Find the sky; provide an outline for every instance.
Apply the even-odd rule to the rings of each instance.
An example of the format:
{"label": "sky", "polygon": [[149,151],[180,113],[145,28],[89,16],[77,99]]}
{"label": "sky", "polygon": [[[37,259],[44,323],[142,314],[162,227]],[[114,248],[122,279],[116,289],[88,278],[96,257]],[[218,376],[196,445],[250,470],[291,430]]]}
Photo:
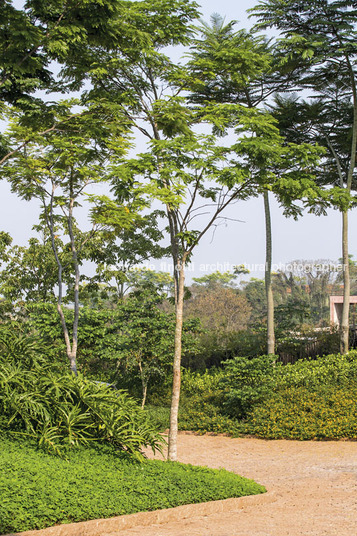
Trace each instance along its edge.
{"label": "sky", "polygon": [[[207,234],[196,250],[187,274],[188,282],[193,277],[198,277],[217,270],[226,271],[235,265],[246,264],[250,270],[251,276],[264,278],[263,265],[265,258],[265,231],[263,198],[260,197],[235,204],[225,213],[228,218],[241,220],[239,222],[228,220]],[[273,264],[273,269],[281,267],[293,260],[300,259],[310,260],[327,259],[336,260],[341,257],[341,215],[338,211],[330,210],[326,216],[305,215],[297,221],[285,218],[277,202],[272,198]],[[0,181],[0,197],[1,201],[0,222],[0,229],[9,232],[17,244],[24,245],[33,234],[32,227],[37,221],[39,211],[36,201],[26,202],[20,200],[13,194],[5,181]],[[209,20],[210,15],[217,12],[226,18],[226,22],[233,19],[239,21],[242,28],[252,25],[245,12],[257,3],[253,0],[219,0],[203,0],[199,2],[204,19]],[[357,260],[357,209],[351,210],[349,227],[350,252]],[[170,260],[152,262],[150,268],[166,271],[170,270]]]}

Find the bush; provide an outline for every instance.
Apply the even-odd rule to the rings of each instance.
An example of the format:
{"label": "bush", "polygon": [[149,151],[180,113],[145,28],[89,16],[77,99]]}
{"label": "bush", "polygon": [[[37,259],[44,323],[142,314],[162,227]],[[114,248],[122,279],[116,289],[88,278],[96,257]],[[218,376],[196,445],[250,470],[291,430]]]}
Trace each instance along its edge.
{"label": "bush", "polygon": [[196,503],[262,493],[266,490],[254,482],[224,470],[215,470],[172,462],[146,461],[140,464],[114,454],[110,448],[81,448],[70,453],[68,460],[63,460],[40,452],[26,442],[16,442],[1,438],[0,443],[0,533],[39,529],[57,524],[73,522],[172,507],[183,504]]}
{"label": "bush", "polygon": [[357,386],[347,388],[341,388],[333,391],[321,388],[315,392],[303,387],[291,387],[283,390],[261,405],[254,408],[247,421],[242,427],[243,432],[267,439],[296,439],[301,440],[334,439],[346,438],[351,439],[357,439]]}
{"label": "bush", "polygon": [[225,390],[225,394],[223,402],[223,407],[227,414],[233,417],[240,419],[245,418],[254,406],[266,398],[272,390],[277,372],[280,366],[274,367],[276,358],[269,356],[262,356],[255,358],[239,357],[225,362],[224,376],[221,381],[221,385]]}
{"label": "bush", "polygon": [[[213,381],[208,374],[199,375],[185,374],[183,382],[183,402],[181,406],[179,423],[180,429],[202,432],[222,432],[234,435],[249,434],[272,439],[337,439],[342,438],[357,439],[357,351],[352,351],[346,355],[332,355],[320,357],[315,360],[301,360],[292,365],[284,365],[274,362],[274,358],[266,356],[251,359],[239,358],[225,362],[225,370],[216,373]],[[189,397],[187,385],[193,394]]]}
{"label": "bush", "polygon": [[181,403],[179,411],[179,430],[190,430],[203,433],[207,432],[218,433],[227,432],[237,434],[237,423],[226,415],[222,415],[221,410],[223,392],[222,389],[222,382],[225,377],[223,369],[211,369],[201,374],[196,372],[184,370],[182,376],[182,392]]}
{"label": "bush", "polygon": [[195,394],[199,395],[204,394],[211,393],[220,389],[220,383],[225,373],[220,369],[214,368],[204,372],[203,373],[195,372],[185,369],[182,370],[181,387],[183,396],[190,396]]}
{"label": "bush", "polygon": [[237,420],[232,419],[228,416],[221,413],[220,408],[216,401],[212,402],[213,396],[203,396],[205,397],[194,396],[190,401],[186,401],[181,405],[179,413],[179,430],[188,430],[198,432],[203,434],[208,432],[211,433],[224,433],[235,436],[241,434],[240,424]]}
{"label": "bush", "polygon": [[68,374],[60,376],[39,368],[31,370],[24,370],[18,365],[11,364],[0,367],[0,411],[3,417],[2,428],[20,436],[35,437],[42,447],[53,453],[62,454],[70,447],[94,441],[109,442],[119,450],[123,450],[140,457],[140,451],[143,446],[149,446],[157,450],[163,441],[157,431],[149,422],[145,414],[125,392],[112,390],[104,384],[98,383]]}
{"label": "bush", "polygon": [[293,365],[289,364],[284,366],[280,366],[276,378],[276,383],[277,387],[304,386],[310,389],[317,388],[320,386],[326,386],[337,387],[357,382],[357,351],[351,351],[348,355],[334,354],[325,356],[312,360],[299,360]]}

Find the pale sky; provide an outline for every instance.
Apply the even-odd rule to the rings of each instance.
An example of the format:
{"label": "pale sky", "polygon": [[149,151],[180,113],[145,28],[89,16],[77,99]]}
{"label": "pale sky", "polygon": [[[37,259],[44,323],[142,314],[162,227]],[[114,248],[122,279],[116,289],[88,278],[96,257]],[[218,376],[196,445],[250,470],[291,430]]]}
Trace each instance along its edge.
{"label": "pale sky", "polygon": [[[264,263],[265,251],[264,207],[262,197],[236,204],[226,212],[226,216],[243,221],[245,223],[229,222],[217,228],[214,235],[210,232],[198,247],[193,258],[194,271],[188,273],[188,280],[218,269],[223,272],[233,265],[245,263],[253,268],[251,275],[258,277],[265,276],[258,265]],[[341,257],[341,214],[337,211],[329,211],[328,216],[317,217],[306,214],[296,222],[285,218],[276,202],[272,202],[273,253],[273,262],[277,265],[297,259],[329,259],[336,260]],[[25,245],[29,237],[33,235],[30,227],[37,222],[38,208],[36,201],[28,202],[19,200],[16,195],[11,193],[6,181],[0,181],[0,192],[2,208],[0,214],[0,229],[10,232],[16,244]],[[217,12],[226,18],[226,22],[232,19],[240,21],[241,28],[250,25],[245,10],[257,4],[252,0],[223,0],[219,2],[212,0],[203,0],[200,4],[204,19],[208,20],[211,14]],[[357,260],[357,236],[355,230],[357,226],[357,209],[351,211],[349,224],[350,252]],[[155,268],[165,270],[166,266],[159,261],[155,261]]]}

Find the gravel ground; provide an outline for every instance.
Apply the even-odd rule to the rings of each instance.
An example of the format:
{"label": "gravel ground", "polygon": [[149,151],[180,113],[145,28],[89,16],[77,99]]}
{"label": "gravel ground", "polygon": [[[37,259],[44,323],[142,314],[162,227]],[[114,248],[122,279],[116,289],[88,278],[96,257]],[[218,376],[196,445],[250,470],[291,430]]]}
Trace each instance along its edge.
{"label": "gravel ground", "polygon": [[322,442],[273,440],[268,441],[250,438],[233,439],[225,436],[200,436],[188,433],[180,433],[178,445],[179,461],[199,465],[204,465],[214,468],[222,467],[266,485],[267,494],[241,499],[240,508],[229,513],[194,517],[178,522],[173,522],[126,530],[124,536],[333,536],[357,536],[357,442],[337,441]]}

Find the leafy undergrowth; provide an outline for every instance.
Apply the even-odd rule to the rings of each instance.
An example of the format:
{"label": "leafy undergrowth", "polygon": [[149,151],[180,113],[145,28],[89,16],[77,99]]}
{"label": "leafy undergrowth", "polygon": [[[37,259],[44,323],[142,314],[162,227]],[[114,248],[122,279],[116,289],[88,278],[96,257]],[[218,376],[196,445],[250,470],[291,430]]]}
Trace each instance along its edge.
{"label": "leafy undergrowth", "polygon": [[70,451],[68,460],[52,456],[39,450],[31,443],[3,438],[0,442],[0,533],[16,532],[47,527],[57,524],[74,522],[172,507],[184,504],[202,502],[262,493],[265,491],[264,487],[254,482],[224,470],[216,470],[177,463],[147,460],[141,463],[133,460],[124,454],[119,455],[108,447],[86,448],[82,447],[74,451]]}
{"label": "leafy undergrowth", "polygon": [[321,388],[313,392],[303,387],[286,388],[271,398],[268,402],[255,408],[247,421],[241,428],[242,432],[266,439],[286,439],[309,440],[357,439],[357,386],[352,386],[341,388],[337,388],[333,391]]}
{"label": "leafy undergrowth", "polygon": [[[357,352],[352,350],[349,354],[324,356],[313,360],[301,360],[292,365],[276,364],[271,356],[262,356],[252,359],[239,357],[226,362],[225,368],[211,375],[186,372],[183,378],[183,394],[179,417],[179,429],[184,430],[191,430],[202,434],[208,432],[229,434],[236,437],[247,434],[266,439],[326,440],[341,439],[357,440]],[[150,408],[149,415],[157,425],[162,425],[160,417],[165,415],[164,410]]]}

